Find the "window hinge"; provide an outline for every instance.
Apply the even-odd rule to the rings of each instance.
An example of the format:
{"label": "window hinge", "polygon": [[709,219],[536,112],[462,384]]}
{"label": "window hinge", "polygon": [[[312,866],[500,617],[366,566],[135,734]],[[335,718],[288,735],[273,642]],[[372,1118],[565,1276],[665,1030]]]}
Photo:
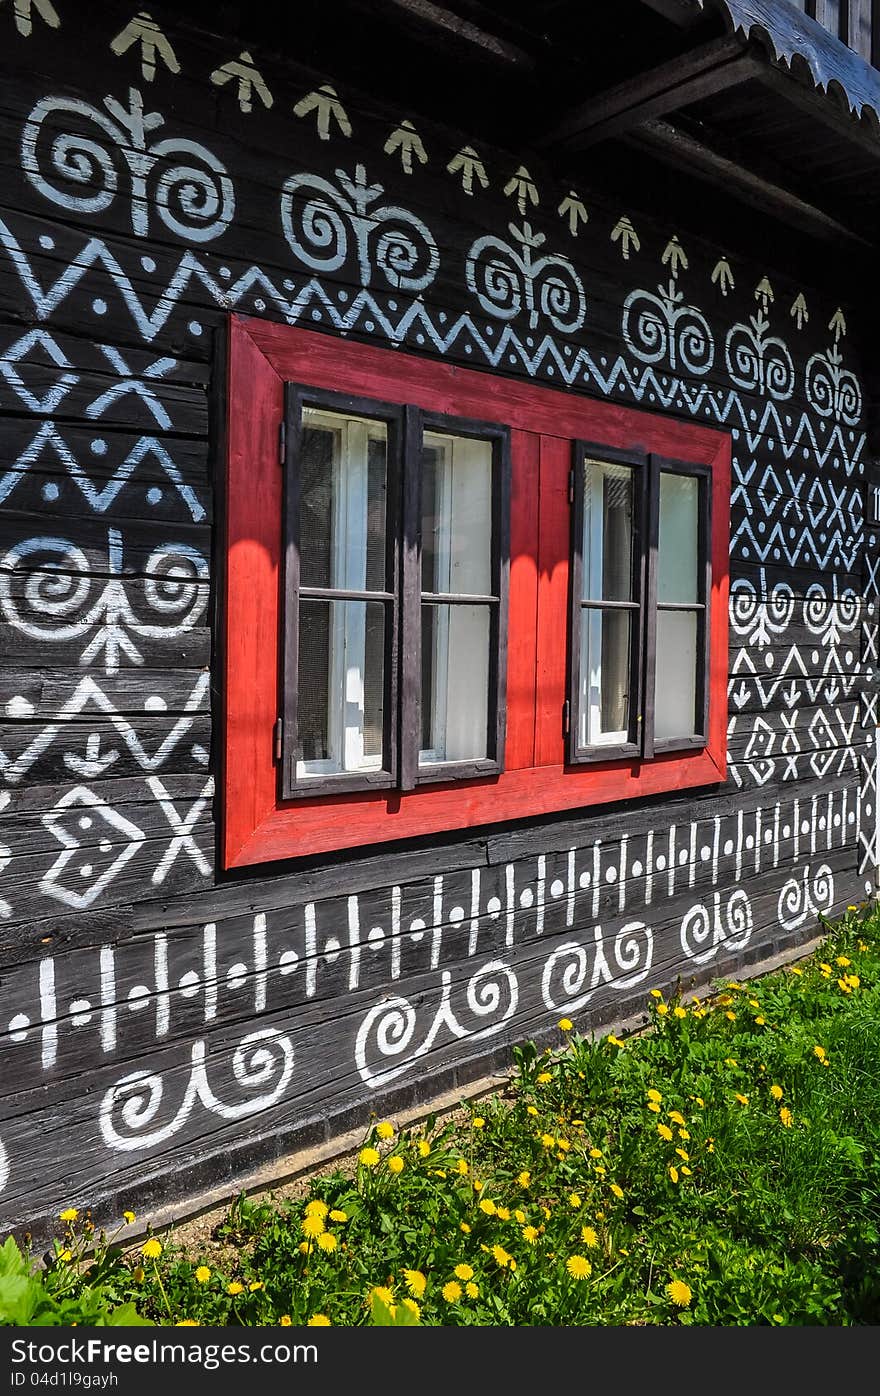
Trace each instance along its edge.
{"label": "window hinge", "polygon": [[575,484],[575,472],[573,468],[569,471],[568,484],[568,495],[569,503],[573,504],[574,500]]}
{"label": "window hinge", "polygon": [[274,757],[275,761],[280,761],[282,757],[283,725],[283,718],[279,717],[276,721],[273,731],[274,741]]}
{"label": "window hinge", "polygon": [[563,736],[568,736],[570,732],[571,705],[570,700],[566,699],[563,704],[562,713],[562,718]]}
{"label": "window hinge", "polygon": [[279,424],[279,429],[278,433],[279,441],[279,465],[284,466],[286,459],[286,439],[287,435],[286,422],[283,418]]}

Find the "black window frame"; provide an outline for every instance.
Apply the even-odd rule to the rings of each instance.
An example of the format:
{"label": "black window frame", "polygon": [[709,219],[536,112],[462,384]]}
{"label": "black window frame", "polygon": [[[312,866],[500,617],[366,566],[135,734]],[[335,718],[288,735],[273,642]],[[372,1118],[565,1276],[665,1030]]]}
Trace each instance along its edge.
{"label": "black window frame", "polygon": [[[571,523],[567,701],[565,718],[566,764],[575,766],[618,761],[649,760],[666,753],[705,749],[708,744],[708,715],[710,684],[710,611],[712,580],[711,517],[712,473],[710,465],[680,460],[644,449],[622,450],[579,438],[573,442],[573,460],[570,478]],[[630,467],[634,473],[634,504],[631,603],[583,599],[584,466],[587,460]],[[580,656],[581,616],[583,609],[626,610],[637,618],[630,635],[630,691],[636,698],[629,701],[627,741],[620,743],[578,745],[581,725],[580,696]],[[693,611],[698,615],[696,655],[695,732],[688,736],[660,739],[655,738],[655,707],[657,615],[661,611]],[[698,482],[697,601],[693,603],[657,602],[660,482],[663,473],[695,478]],[[635,482],[641,480],[641,490],[636,491]]]}
{"label": "black window frame", "polygon": [[[284,403],[281,601],[282,655],[279,680],[280,739],[277,748],[280,798],[290,800],[383,790],[406,792],[422,786],[498,775],[504,770],[511,473],[510,426],[424,410],[417,407],[285,382]],[[491,592],[480,597],[430,594],[437,604],[483,604],[490,607],[490,642],[486,758],[419,765],[421,716],[421,505],[423,441],[426,430],[491,441],[492,450]],[[358,592],[301,585],[299,452],[301,448],[304,406],[385,423],[387,432],[385,590]],[[302,601],[336,599],[380,602],[386,609],[383,682],[384,686],[382,764],[379,770],[297,776],[299,626]]]}

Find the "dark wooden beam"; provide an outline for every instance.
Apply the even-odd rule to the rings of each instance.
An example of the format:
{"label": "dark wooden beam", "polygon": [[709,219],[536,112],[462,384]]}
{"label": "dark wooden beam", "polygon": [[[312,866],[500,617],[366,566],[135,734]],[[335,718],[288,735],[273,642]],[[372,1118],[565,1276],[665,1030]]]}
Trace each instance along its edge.
{"label": "dark wooden beam", "polygon": [[730,156],[714,149],[692,135],[665,121],[655,120],[643,125],[628,135],[627,140],[649,150],[676,167],[709,180],[716,186],[724,187],[752,206],[821,239],[865,251],[876,252],[876,245],[819,208],[780,185],[765,178]]}
{"label": "dark wooden beam", "polygon": [[754,76],[765,60],[749,50],[741,38],[729,37],[702,45],[672,60],[626,80],[588,99],[569,112],[536,142],[539,148],[560,147],[570,151],[582,150],[598,141],[623,133],[647,120],[667,113],[741,83]]}
{"label": "dark wooden beam", "polygon": [[705,18],[705,12],[696,0],[642,0],[645,5],[678,27],[685,29],[689,28],[697,24]]}
{"label": "dark wooden beam", "polygon": [[465,43],[485,56],[529,70],[535,66],[534,57],[498,34],[430,0],[389,0],[390,4],[404,11],[413,18]]}

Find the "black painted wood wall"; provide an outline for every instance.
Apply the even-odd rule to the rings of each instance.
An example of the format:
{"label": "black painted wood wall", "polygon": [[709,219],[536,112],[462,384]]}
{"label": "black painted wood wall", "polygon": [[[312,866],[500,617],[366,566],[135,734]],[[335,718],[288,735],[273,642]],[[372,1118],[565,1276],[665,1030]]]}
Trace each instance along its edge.
{"label": "black painted wood wall", "polygon": [[[634,187],[626,205],[599,186],[554,180],[527,151],[491,148],[476,130],[444,128],[268,50],[196,30],[159,5],[148,22],[128,4],[89,4],[87,24],[70,0],[39,0],[0,8],[0,1193],[0,1227],[45,1234],[61,1205],[91,1206],[97,1218],[234,1182],[248,1169],[506,1064],[512,1041],[553,1039],[560,1014],[595,1027],[641,1012],[650,987],[701,984],[811,937],[819,919],[873,890],[877,548],[865,516],[868,417],[852,305],[801,277],[710,241],[693,203],[673,223]],[[729,777],[725,787],[425,841],[226,876],[214,872],[217,684],[213,677],[222,392],[217,373],[231,309],[716,424],[733,434]],[[285,187],[291,179],[338,210],[329,246],[307,220],[284,225]],[[388,265],[371,230],[394,225],[412,240],[414,268],[405,275]],[[480,275],[483,238],[512,268],[506,291]],[[568,303],[541,294],[551,272],[570,288]]]}

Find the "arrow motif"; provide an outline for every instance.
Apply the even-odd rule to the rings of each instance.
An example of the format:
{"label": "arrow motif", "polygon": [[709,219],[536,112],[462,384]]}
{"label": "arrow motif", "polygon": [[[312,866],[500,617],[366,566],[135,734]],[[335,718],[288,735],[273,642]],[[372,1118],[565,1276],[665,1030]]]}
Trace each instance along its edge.
{"label": "arrow motif", "polygon": [[640,240],[629,217],[624,215],[619,220],[611,232],[611,242],[620,242],[623,259],[628,261],[631,247],[637,253],[641,248]]}
{"label": "arrow motif", "polygon": [[836,344],[842,335],[846,336],[847,330],[846,322],[842,310],[838,306],[827,327],[834,332],[835,340]]}
{"label": "arrow motif", "polygon": [[462,187],[465,194],[472,196],[475,177],[483,188],[488,188],[489,182],[483,163],[474,148],[470,146],[465,146],[452,158],[446,168],[451,175],[461,172]]}
{"label": "arrow motif", "polygon": [[689,265],[686,254],[676,235],[673,235],[667,244],[662,255],[662,265],[669,264],[671,277],[676,280],[680,269],[687,270]]}
{"label": "arrow motif", "polygon": [[802,329],[804,324],[808,322],[809,318],[809,314],[806,301],[802,292],[799,292],[791,307],[789,312],[792,317],[796,318],[798,331]]}
{"label": "arrow motif", "polygon": [[392,132],[384,147],[384,152],[390,155],[399,150],[403,170],[408,175],[412,174],[414,157],[424,166],[428,159],[424,146],[412,122],[406,119]]}
{"label": "arrow motif", "polygon": [[507,196],[516,195],[518,209],[521,215],[525,215],[527,202],[537,206],[539,202],[538,192],[533,180],[527,169],[521,165],[504,188],[503,193]]}
{"label": "arrow motif", "polygon": [[180,66],[172,46],[157,24],[147,12],[139,12],[129,23],[110,43],[111,51],[119,57],[135,44],[139,44],[141,51],[141,67],[144,80],[151,81],[155,78],[157,67],[157,58],[161,58],[169,70],[175,74],[180,73]]}
{"label": "arrow motif", "polygon": [[[50,28],[56,29],[60,27],[60,20],[50,0],[14,0],[14,11],[16,28],[22,36],[29,37],[33,28],[32,12],[34,8]],[[1,5],[5,0],[0,0]]]}
{"label": "arrow motif", "polygon": [[234,78],[238,79],[238,100],[241,111],[248,114],[252,111],[252,99],[255,91],[267,109],[273,105],[273,97],[261,75],[255,66],[252,57],[248,51],[242,51],[237,60],[232,60],[211,73],[211,81],[216,85],[224,85]]}
{"label": "arrow motif", "polygon": [[557,211],[561,217],[568,217],[569,230],[573,238],[577,236],[579,222],[587,223],[588,219],[588,211],[575,190],[570,190],[561,203]]}
{"label": "arrow motif", "polygon": [[774,302],[774,293],[771,285],[766,275],[761,280],[756,288],[754,295],[756,300],[761,299],[764,312],[766,312],[770,303]]}
{"label": "arrow motif", "polygon": [[735,282],[731,267],[727,259],[723,256],[716,264],[711,274],[711,282],[718,285],[722,295],[726,296],[729,290],[734,288]]}
{"label": "arrow motif", "polygon": [[348,137],[352,134],[351,124],[333,86],[325,84],[316,91],[311,92],[301,99],[293,108],[294,116],[303,117],[313,112],[317,112],[317,129],[320,140],[329,140],[331,135],[331,122],[335,122],[341,134]]}
{"label": "arrow motif", "polygon": [[750,690],[743,680],[738,687],[739,688],[733,690],[731,695],[737,707],[742,708],[749,699]]}

